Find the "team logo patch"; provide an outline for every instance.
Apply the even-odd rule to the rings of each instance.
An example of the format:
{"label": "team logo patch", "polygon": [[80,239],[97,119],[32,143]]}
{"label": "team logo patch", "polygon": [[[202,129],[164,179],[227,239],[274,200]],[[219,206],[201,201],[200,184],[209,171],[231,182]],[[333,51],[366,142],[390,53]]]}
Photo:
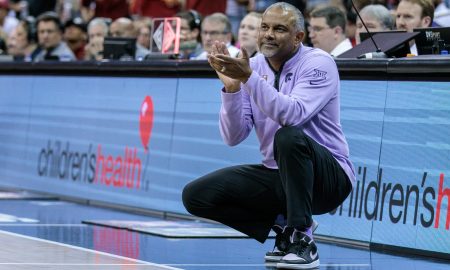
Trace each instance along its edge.
{"label": "team logo patch", "polygon": [[312,70],[315,72],[312,77],[314,78],[310,81],[311,86],[312,85],[319,85],[319,84],[324,82],[327,79],[326,74],[327,76],[327,72],[316,69]]}
{"label": "team logo patch", "polygon": [[285,82],[291,81],[293,73],[288,73],[287,75],[286,73]]}

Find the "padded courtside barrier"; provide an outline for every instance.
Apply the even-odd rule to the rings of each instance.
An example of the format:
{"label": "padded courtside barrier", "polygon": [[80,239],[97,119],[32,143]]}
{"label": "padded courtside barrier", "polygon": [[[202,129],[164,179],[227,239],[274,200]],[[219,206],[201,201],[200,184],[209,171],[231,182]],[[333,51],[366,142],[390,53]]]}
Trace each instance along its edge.
{"label": "padded courtside barrier", "polygon": [[[156,78],[25,75],[0,75],[0,152],[0,186],[38,191],[121,205],[187,214],[181,202],[181,190],[186,183],[208,172],[226,166],[243,163],[258,163],[260,159],[256,138],[253,134],[240,146],[228,147],[221,140],[218,127],[218,113],[220,106],[220,81],[212,78]],[[450,254],[450,83],[391,80],[343,80],[341,84],[342,124],[350,146],[351,158],[356,168],[357,182],[351,195],[336,212],[316,217],[320,224],[317,234],[446,254]]]}

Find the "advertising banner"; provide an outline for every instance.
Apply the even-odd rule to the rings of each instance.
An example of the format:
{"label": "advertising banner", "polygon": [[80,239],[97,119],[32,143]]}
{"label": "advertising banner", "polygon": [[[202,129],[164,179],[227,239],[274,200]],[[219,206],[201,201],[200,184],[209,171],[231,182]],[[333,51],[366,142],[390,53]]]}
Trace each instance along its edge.
{"label": "advertising banner", "polygon": [[[0,119],[2,126],[0,133],[0,186],[26,189],[108,203],[182,214],[187,214],[181,201],[181,193],[184,186],[195,178],[217,169],[237,164],[260,163],[259,143],[253,134],[237,147],[229,147],[224,144],[219,133],[218,122],[221,83],[218,79],[196,78],[134,78],[54,76],[0,76]],[[341,81],[341,122],[350,147],[350,154],[356,170],[356,181],[353,191],[342,206],[328,214],[313,217],[321,223],[316,233],[360,241],[445,253],[450,253],[450,93],[449,82],[361,81]]]}

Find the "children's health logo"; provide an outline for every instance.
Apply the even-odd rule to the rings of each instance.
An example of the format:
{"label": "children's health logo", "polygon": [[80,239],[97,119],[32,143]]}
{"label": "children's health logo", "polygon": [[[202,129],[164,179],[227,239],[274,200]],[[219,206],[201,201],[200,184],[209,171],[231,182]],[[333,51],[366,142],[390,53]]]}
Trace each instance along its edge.
{"label": "children's health logo", "polygon": [[154,111],[153,102],[151,96],[146,96],[141,105],[139,113],[139,133],[142,145],[145,151],[146,160],[144,168],[137,148],[130,146],[124,146],[124,151],[117,155],[106,152],[102,144],[98,144],[95,148],[92,143],[88,145],[86,151],[73,150],[69,141],[63,142],[59,140],[52,141],[48,140],[47,145],[40,149],[37,162],[37,171],[39,176],[44,177],[49,177],[58,179],[100,184],[113,187],[135,189],[143,189],[148,190],[148,179],[143,186],[150,152],[149,147],[153,127]]}
{"label": "children's health logo", "polygon": [[152,97],[146,96],[141,106],[140,113],[139,122],[140,134],[141,140],[146,152],[148,151],[148,149],[149,139],[150,139],[153,126],[153,117],[154,113]]}
{"label": "children's health logo", "polygon": [[364,219],[372,221],[383,221],[387,220],[394,224],[411,224],[415,226],[419,225],[425,228],[430,228],[450,230],[450,188],[445,183],[445,177],[444,173],[440,173],[438,178],[429,179],[428,172],[423,172],[421,179],[413,179],[407,183],[397,183],[383,179],[383,169],[379,168],[377,176],[378,179],[370,181],[366,179],[367,173],[367,167],[359,166],[357,172],[357,179],[354,188],[347,199],[341,206],[330,213],[332,215],[346,216],[352,218]]}

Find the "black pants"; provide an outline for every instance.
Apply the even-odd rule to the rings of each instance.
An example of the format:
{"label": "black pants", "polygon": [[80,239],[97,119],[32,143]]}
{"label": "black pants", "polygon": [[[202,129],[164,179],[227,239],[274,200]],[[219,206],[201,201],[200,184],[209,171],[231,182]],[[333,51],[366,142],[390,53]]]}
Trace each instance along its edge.
{"label": "black pants", "polygon": [[274,155],[279,169],[269,169],[261,165],[243,165],[224,168],[206,175],[190,183],[184,188],[182,197],[185,207],[191,214],[217,221],[233,228],[261,242],[266,240],[277,216],[282,213],[287,219],[288,226],[297,227],[309,227],[312,223],[312,215],[328,213],[338,207],[346,198],[351,191],[352,185],[346,174],[328,150],[317,143],[299,129],[294,127],[283,127],[276,132],[274,142]]}

